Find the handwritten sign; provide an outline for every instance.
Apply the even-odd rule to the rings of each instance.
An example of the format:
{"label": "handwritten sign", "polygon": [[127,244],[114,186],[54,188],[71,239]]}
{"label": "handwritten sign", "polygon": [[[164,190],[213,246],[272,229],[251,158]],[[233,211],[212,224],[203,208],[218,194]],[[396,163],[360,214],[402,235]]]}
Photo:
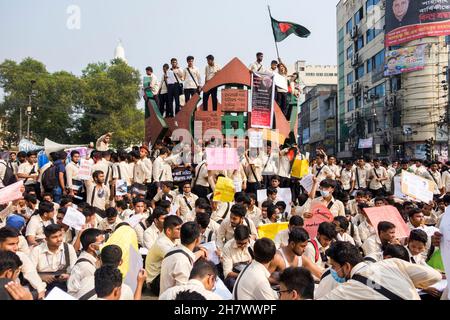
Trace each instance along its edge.
{"label": "handwritten sign", "polygon": [[80,162],[80,166],[78,174],[78,179],[85,180],[90,180],[92,177],[92,173],[93,161],[91,160],[87,160],[81,159]]}
{"label": "handwritten sign", "polygon": [[433,200],[433,192],[436,184],[432,181],[421,177],[412,173],[403,170],[401,176],[401,189],[402,193],[413,198],[423,202],[428,203]]}
{"label": "handwritten sign", "polygon": [[79,211],[71,207],[68,207],[66,213],[63,218],[62,223],[76,230],[81,230],[84,224],[86,224],[86,217]]}
{"label": "handwritten sign", "polygon": [[138,251],[134,249],[134,248],[131,244],[129,247],[129,268],[124,280],[124,283],[128,285],[132,290],[133,292],[136,290],[137,284],[137,277],[139,273],[139,272],[143,267],[143,261],[142,257]]}
{"label": "handwritten sign", "polygon": [[364,208],[364,211],[367,215],[372,226],[377,230],[378,223],[382,221],[387,221],[393,223],[396,227],[396,232],[395,236],[398,238],[405,238],[409,236],[410,230],[406,224],[404,220],[397,209],[393,206],[382,206],[378,207]]}
{"label": "handwritten sign", "polygon": [[235,170],[239,168],[239,160],[237,150],[236,148],[206,148],[206,158],[208,170]]}
{"label": "handwritten sign", "polygon": [[21,180],[17,182],[5,187],[1,189],[0,190],[0,204],[4,204],[22,198],[23,191],[23,180]]}
{"label": "handwritten sign", "polygon": [[[440,226],[440,231],[443,235],[443,239],[441,241],[440,249],[445,270],[447,277],[447,282],[450,289],[450,277],[447,276],[450,274],[450,207],[447,207],[441,221]],[[450,291],[447,298],[450,299]]]}
{"label": "handwritten sign", "polygon": [[262,148],[263,146],[263,132],[261,131],[250,131],[249,134],[249,147],[252,148]]}
{"label": "handwritten sign", "polygon": [[215,187],[213,199],[213,201],[229,202],[233,202],[235,192],[233,180],[223,177],[219,177]]}
{"label": "handwritten sign", "polygon": [[289,223],[287,222],[283,222],[279,223],[273,223],[260,225],[257,229],[258,229],[258,237],[261,238],[265,237],[274,240],[276,236],[279,232],[287,229]]}
{"label": "handwritten sign", "polygon": [[116,195],[118,196],[122,196],[127,194],[127,184],[126,180],[122,179],[121,180],[117,180],[116,185]]}
{"label": "handwritten sign", "polygon": [[311,239],[317,236],[317,233],[319,225],[324,222],[331,222],[333,219],[333,215],[327,207],[321,203],[316,202],[311,204],[310,212],[314,215],[310,218],[304,219],[304,228],[308,233]]}
{"label": "handwritten sign", "polygon": [[300,181],[301,186],[309,193],[311,192],[313,185],[313,175],[311,174],[307,174],[309,175],[304,176]]}

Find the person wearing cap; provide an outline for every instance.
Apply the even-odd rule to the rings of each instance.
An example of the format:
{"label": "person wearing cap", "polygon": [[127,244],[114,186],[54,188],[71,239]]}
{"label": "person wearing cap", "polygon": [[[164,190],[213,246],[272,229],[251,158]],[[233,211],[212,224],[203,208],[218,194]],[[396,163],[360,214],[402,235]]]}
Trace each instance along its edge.
{"label": "person wearing cap", "polygon": [[[209,55],[206,57],[207,61],[207,65],[205,68],[205,87],[207,83],[207,82],[211,80],[214,76],[215,74],[221,70],[221,67],[215,63],[213,55]],[[203,92],[203,110],[206,111],[208,110],[208,103],[209,97],[210,95],[212,99],[213,111],[217,111],[217,86],[216,88],[212,88],[208,91],[207,92]]]}
{"label": "person wearing cap", "polygon": [[22,230],[25,226],[26,222],[24,218],[18,215],[14,214],[13,214],[9,216],[8,217],[6,221],[6,226],[9,227],[13,228],[19,232],[19,240],[18,247],[19,245],[18,251],[25,253],[23,254],[28,254],[30,253],[30,249],[28,245],[28,243],[26,239],[21,233]]}
{"label": "person wearing cap", "polygon": [[327,207],[334,216],[345,216],[345,206],[341,201],[334,198],[333,194],[336,188],[336,181],[329,179],[322,180],[319,185],[319,191],[321,195],[320,197],[314,198],[316,192],[317,184],[317,178],[313,177],[313,186],[310,193],[310,198],[308,199],[303,207],[302,213],[304,218],[311,218],[313,214],[309,211],[317,202]]}

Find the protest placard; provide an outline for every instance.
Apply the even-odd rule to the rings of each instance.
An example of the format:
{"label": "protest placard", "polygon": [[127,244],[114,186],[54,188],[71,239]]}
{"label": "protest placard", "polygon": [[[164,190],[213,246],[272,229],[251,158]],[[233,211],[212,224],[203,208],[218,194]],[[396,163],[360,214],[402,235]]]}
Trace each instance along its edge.
{"label": "protest placard", "polygon": [[294,160],[291,172],[291,177],[298,178],[302,178],[307,175],[308,175],[309,164],[308,160],[304,159],[300,159],[296,158]]}
{"label": "protest placard", "polygon": [[65,292],[59,288],[58,287],[54,287],[47,295],[44,299],[45,300],[55,301],[55,300],[59,301],[66,300],[79,300]]}
{"label": "protest placard", "polygon": [[127,184],[126,180],[122,179],[121,180],[117,180],[116,185],[116,195],[121,196],[126,195],[127,193]]}
{"label": "protest placard", "polygon": [[140,270],[143,269],[143,261],[142,257],[139,252],[134,249],[132,245],[130,245],[129,248],[129,266],[128,271],[125,277],[124,282],[126,284],[131,288],[133,292],[135,292],[137,285],[137,277],[139,273]]}
{"label": "protest placard", "polygon": [[412,173],[403,170],[401,176],[401,189],[402,193],[415,199],[423,202],[428,203],[433,200],[433,193],[435,185],[433,181],[426,179]]}
{"label": "protest placard", "polygon": [[[450,277],[448,276],[450,273],[450,207],[447,207],[441,221],[440,226],[440,231],[443,235],[441,242],[440,248],[442,259],[447,277],[447,285],[450,289]],[[450,299],[450,292],[449,290],[448,295],[447,299]]]}
{"label": "protest placard", "polygon": [[304,228],[308,233],[311,239],[317,236],[317,231],[320,224],[324,222],[331,222],[333,219],[333,215],[327,207],[323,204],[319,202],[313,202],[311,205],[310,211],[313,217],[304,219]]}
{"label": "protest placard", "polygon": [[19,180],[21,181],[16,182],[1,189],[0,190],[0,204],[5,204],[18,199],[21,199],[23,194],[24,189],[23,186],[23,180]]}
{"label": "protest placard", "polygon": [[234,170],[239,168],[239,160],[237,150],[236,148],[206,148],[206,159],[208,170]]}
{"label": "protest placard", "polygon": [[234,182],[230,178],[220,177],[219,177],[215,187],[213,199],[213,201],[230,202],[232,202],[234,198],[235,191],[234,186]]}
{"label": "protest placard", "polygon": [[249,147],[252,148],[262,148],[263,146],[263,132],[261,131],[249,131]]}
{"label": "protest placard", "polygon": [[76,230],[81,230],[84,224],[86,224],[86,217],[79,211],[71,207],[68,207],[66,213],[63,218],[62,223],[67,225],[67,226],[71,227]]}
{"label": "protest placard", "polygon": [[209,241],[211,242],[208,242],[201,244],[201,247],[203,247],[207,250],[208,254],[208,260],[212,262],[216,265],[220,263],[220,260],[216,252],[217,249],[216,244],[214,241]]}
{"label": "protest placard", "polygon": [[92,179],[92,171],[93,161],[91,160],[80,159],[80,165],[78,173],[78,179],[83,180],[88,180]]}
{"label": "protest placard", "polygon": [[400,199],[405,199],[408,197],[400,190],[402,190],[401,185],[401,176],[396,176],[393,178],[394,186],[394,196]]}
{"label": "protest placard", "polygon": [[309,175],[304,176],[300,181],[301,186],[309,193],[311,192],[313,185],[313,177],[315,177],[311,174],[307,174]]}
{"label": "protest placard", "polygon": [[265,224],[258,226],[258,237],[261,238],[265,237],[274,240],[276,236],[280,231],[285,230],[288,228],[288,222],[282,222],[280,223],[273,223]]}
{"label": "protest placard", "polygon": [[409,236],[410,230],[406,224],[404,220],[397,209],[393,206],[388,205],[388,206],[373,207],[369,208],[364,208],[364,211],[367,215],[372,226],[377,230],[378,223],[382,221],[387,221],[392,223],[396,226],[395,230],[396,230],[395,236],[398,238],[405,238]]}

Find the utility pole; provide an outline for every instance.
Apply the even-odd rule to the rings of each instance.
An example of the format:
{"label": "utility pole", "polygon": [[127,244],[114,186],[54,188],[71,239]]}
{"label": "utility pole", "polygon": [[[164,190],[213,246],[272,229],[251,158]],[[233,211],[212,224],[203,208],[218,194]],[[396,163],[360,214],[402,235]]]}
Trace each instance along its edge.
{"label": "utility pole", "polygon": [[30,122],[32,107],[32,98],[35,93],[35,92],[33,89],[33,87],[36,82],[36,80],[31,80],[30,83],[31,83],[31,87],[29,97],[28,95],[29,99],[27,109],[27,138],[29,141],[30,137]]}
{"label": "utility pole", "polygon": [[20,108],[19,113],[19,143],[21,139],[22,141],[22,131],[23,133],[22,128],[22,105],[20,102],[19,107],[20,105],[19,110]]}

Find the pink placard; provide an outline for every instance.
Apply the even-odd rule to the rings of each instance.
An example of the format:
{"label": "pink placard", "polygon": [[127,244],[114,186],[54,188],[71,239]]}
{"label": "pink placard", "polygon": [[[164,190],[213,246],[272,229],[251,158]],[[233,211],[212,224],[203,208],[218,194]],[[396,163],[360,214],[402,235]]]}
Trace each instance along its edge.
{"label": "pink placard", "polygon": [[206,148],[206,158],[208,170],[234,170],[239,168],[239,161],[237,152],[237,148]]}
{"label": "pink placard", "polygon": [[396,226],[395,231],[396,229],[396,238],[405,238],[409,236],[410,230],[403,219],[398,210],[393,206],[388,206],[383,206],[377,207],[365,208],[364,211],[367,215],[373,227],[377,230],[378,223],[382,221],[387,221],[392,223]]}
{"label": "pink placard", "polygon": [[10,202],[11,201],[17,200],[22,198],[24,189],[23,188],[23,180],[21,180],[17,182],[1,189],[0,190],[0,204],[5,204]]}
{"label": "pink placard", "polygon": [[330,222],[333,220],[333,216],[329,209],[324,205],[320,203],[313,203],[311,206],[310,212],[314,215],[310,218],[304,219],[304,228],[308,233],[311,239],[317,236],[317,232],[319,225],[323,222]]}

